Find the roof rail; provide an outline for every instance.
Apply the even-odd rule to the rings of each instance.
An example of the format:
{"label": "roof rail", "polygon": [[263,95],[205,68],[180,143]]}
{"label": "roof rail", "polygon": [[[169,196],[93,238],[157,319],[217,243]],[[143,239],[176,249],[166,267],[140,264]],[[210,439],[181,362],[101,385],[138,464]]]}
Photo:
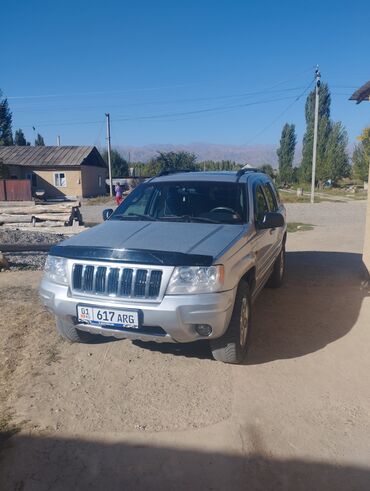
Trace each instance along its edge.
{"label": "roof rail", "polygon": [[237,182],[239,182],[240,178],[245,174],[249,172],[262,172],[261,169],[255,168],[245,168],[247,169],[242,169],[238,170],[236,175],[237,179]]}
{"label": "roof rail", "polygon": [[155,177],[159,177],[168,175],[172,174],[181,173],[193,172],[197,172],[196,170],[192,169],[176,169],[172,170],[164,170],[158,173]]}

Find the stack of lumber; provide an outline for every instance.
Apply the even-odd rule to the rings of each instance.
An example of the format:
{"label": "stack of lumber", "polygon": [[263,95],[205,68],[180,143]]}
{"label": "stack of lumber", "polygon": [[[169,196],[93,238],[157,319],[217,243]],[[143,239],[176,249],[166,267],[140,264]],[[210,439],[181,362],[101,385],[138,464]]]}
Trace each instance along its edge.
{"label": "stack of lumber", "polygon": [[32,225],[33,227],[54,226],[61,226],[82,225],[83,223],[82,216],[79,209],[80,203],[76,201],[74,202],[48,203],[44,204],[37,204],[30,206],[2,207],[0,204],[0,225],[7,224],[16,224],[20,226],[25,227]]}

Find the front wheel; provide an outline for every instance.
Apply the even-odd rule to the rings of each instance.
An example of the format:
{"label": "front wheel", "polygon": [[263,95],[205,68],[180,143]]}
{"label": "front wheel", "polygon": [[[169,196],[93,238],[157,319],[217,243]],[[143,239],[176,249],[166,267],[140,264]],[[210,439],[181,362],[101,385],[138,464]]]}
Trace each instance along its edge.
{"label": "front wheel", "polygon": [[77,329],[74,324],[58,317],[56,317],[56,325],[58,333],[66,340],[72,343],[87,343],[96,341],[97,336],[93,334],[83,331]]}
{"label": "front wheel", "polygon": [[210,341],[212,353],[215,360],[227,363],[237,364],[242,362],[245,356],[247,349],[251,324],[251,302],[250,291],[248,283],[241,279],[238,287],[232,316],[227,330],[223,336],[219,338]]}

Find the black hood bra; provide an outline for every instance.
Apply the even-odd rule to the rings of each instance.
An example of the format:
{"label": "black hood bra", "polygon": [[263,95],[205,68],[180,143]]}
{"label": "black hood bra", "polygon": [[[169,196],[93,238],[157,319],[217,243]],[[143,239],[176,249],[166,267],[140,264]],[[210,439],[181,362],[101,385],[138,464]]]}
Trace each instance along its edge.
{"label": "black hood bra", "polygon": [[103,247],[95,247],[64,245],[66,246],[56,245],[50,249],[49,255],[78,260],[84,260],[118,262],[151,265],[176,266],[211,266],[213,263],[213,257],[208,255],[201,255],[167,251],[146,250],[134,249],[115,249]]}

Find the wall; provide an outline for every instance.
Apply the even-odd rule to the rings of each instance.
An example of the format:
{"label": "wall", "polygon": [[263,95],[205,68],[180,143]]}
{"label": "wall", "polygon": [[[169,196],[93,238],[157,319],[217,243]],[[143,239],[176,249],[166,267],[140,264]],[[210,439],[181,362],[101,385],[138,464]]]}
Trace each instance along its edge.
{"label": "wall", "polygon": [[[105,195],[106,193],[106,188],[105,181],[107,172],[105,168],[101,167],[91,166],[87,166],[81,165],[82,179],[82,185],[83,197],[89,197]],[[101,187],[99,187],[99,174],[101,177]]]}
{"label": "wall", "polygon": [[[60,168],[58,169],[32,169],[33,173],[37,175],[37,189],[43,189],[48,197],[61,197],[65,196],[72,197],[82,197],[81,171],[80,168],[76,169],[67,169]],[[54,184],[54,176],[55,172],[64,172],[66,177],[66,187],[56,187]],[[31,169],[24,168],[24,174],[31,173]]]}

